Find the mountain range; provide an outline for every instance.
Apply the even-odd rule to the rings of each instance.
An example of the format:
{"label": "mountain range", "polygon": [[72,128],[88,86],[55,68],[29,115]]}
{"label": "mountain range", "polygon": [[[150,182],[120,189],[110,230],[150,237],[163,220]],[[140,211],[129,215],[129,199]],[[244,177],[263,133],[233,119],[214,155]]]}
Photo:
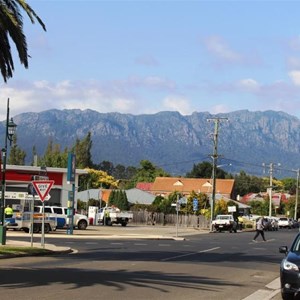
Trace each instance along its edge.
{"label": "mountain range", "polygon": [[[138,167],[141,160],[148,160],[173,175],[183,175],[192,170],[193,165],[205,161],[212,161],[212,155],[217,154],[217,165],[222,165],[224,170],[234,174],[243,170],[250,175],[261,176],[268,174],[270,164],[274,165],[274,177],[295,177],[295,170],[300,167],[299,155],[300,141],[300,119],[283,112],[269,111],[260,111],[252,112],[245,110],[213,115],[207,112],[195,112],[190,115],[182,115],[177,112],[164,111],[154,114],[139,115],[115,113],[101,113],[91,110],[57,110],[53,109],[37,113],[29,112],[14,116],[14,121],[17,125],[17,139],[19,147],[27,153],[26,162],[30,163],[32,159],[32,149],[35,144],[38,155],[43,155],[50,138],[63,149],[74,145],[76,138],[82,139],[90,131],[92,135],[92,160],[96,165],[104,161],[110,161],[115,165],[133,166]],[[0,139],[4,142],[5,120],[0,125]]]}

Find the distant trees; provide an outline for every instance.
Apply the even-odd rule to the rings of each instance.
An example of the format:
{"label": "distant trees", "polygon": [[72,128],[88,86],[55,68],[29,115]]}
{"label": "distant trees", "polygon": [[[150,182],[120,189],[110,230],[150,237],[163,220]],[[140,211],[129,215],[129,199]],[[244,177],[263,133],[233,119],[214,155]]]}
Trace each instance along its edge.
{"label": "distant trees", "polygon": [[130,205],[129,204],[126,193],[124,190],[112,190],[109,197],[108,204],[110,206],[114,206],[120,209],[121,210],[129,210]]}
{"label": "distant trees", "polygon": [[[187,178],[210,178],[212,177],[213,165],[209,162],[205,161],[198,164],[194,164],[192,169],[190,173],[189,171],[186,175]],[[216,168],[216,178],[223,179],[225,179],[228,175],[228,173],[223,170],[219,168]]]}
{"label": "distant trees", "polygon": [[171,176],[162,169],[157,167],[156,167],[148,160],[142,160],[140,163],[140,169],[139,167],[131,180],[131,186],[134,187],[136,186],[137,182],[154,182],[156,177],[160,177],[165,176],[163,177],[167,177]]}
{"label": "distant trees", "polygon": [[15,165],[24,165],[25,163],[26,154],[25,151],[24,151],[17,146],[17,136],[16,133],[13,137],[12,146],[11,146],[9,155],[8,160],[8,164]]}
{"label": "distant trees", "polygon": [[32,23],[34,23],[36,19],[41,26],[46,32],[46,26],[39,17],[31,7],[27,4],[25,0],[1,0],[0,5],[0,68],[2,76],[5,82],[11,77],[13,76],[14,66],[13,60],[11,52],[10,39],[12,40],[16,47],[17,51],[21,64],[23,64],[25,68],[28,68],[28,61],[29,55],[27,49],[27,42],[26,37],[23,31],[23,19],[21,11],[22,10],[26,13]]}

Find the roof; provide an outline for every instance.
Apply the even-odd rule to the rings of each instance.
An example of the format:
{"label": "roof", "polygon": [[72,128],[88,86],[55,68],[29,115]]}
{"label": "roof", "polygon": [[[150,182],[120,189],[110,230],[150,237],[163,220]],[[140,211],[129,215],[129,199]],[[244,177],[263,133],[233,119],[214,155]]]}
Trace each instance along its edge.
{"label": "roof", "polygon": [[[189,193],[193,191],[197,192],[208,193],[212,193],[212,179],[194,178],[170,177],[156,177],[151,189],[151,193],[165,192],[169,192],[178,191],[184,193]],[[234,179],[216,179],[216,193],[225,194],[231,195],[234,184]]]}
{"label": "roof", "polygon": [[[37,173],[37,174],[41,171],[41,167],[39,166],[33,166],[15,165],[6,165],[6,169],[9,170],[13,170],[28,171],[32,171]],[[47,167],[47,172],[68,173],[68,169],[66,168]],[[88,174],[87,170],[83,169],[76,169],[76,174]]]}
{"label": "roof", "polygon": [[150,191],[153,185],[153,182],[139,182],[136,184],[136,188],[140,190],[146,191]]}
{"label": "roof", "polygon": [[100,189],[88,189],[90,190],[80,191],[82,192],[77,192],[76,195],[77,200],[82,200],[80,201],[86,202],[90,199],[100,200]]}
{"label": "roof", "polygon": [[136,188],[134,188],[125,191],[127,196],[128,202],[132,203],[133,204],[138,204],[151,205],[153,202],[155,198],[156,197],[152,194],[148,192],[146,192]]}

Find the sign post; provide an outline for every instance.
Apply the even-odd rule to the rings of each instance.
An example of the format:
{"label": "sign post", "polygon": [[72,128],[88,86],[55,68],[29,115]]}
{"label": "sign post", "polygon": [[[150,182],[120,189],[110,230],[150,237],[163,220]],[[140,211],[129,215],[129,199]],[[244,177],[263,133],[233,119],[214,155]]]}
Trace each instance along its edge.
{"label": "sign post", "polygon": [[67,219],[68,225],[67,234],[73,235],[74,219],[74,210],[75,192],[75,188],[76,168],[76,155],[70,152],[69,151],[68,158],[68,163],[67,182],[72,185],[72,189],[73,190],[68,193],[68,211],[67,209],[68,214]]}
{"label": "sign post", "polygon": [[44,201],[45,199],[48,195],[54,183],[54,181],[52,180],[35,180],[37,181],[32,181],[32,182],[34,189],[39,196],[41,201],[42,201],[43,206],[42,209],[42,231],[41,244],[44,249],[45,244],[44,241],[44,237],[45,215],[45,210]]}

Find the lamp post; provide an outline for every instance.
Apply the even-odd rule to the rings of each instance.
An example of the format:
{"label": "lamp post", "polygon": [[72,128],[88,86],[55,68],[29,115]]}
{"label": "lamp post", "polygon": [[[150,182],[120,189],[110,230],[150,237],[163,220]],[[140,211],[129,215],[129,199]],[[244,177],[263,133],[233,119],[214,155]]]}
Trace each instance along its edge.
{"label": "lamp post", "polygon": [[3,245],[7,244],[6,243],[6,234],[5,219],[5,215],[4,211],[5,207],[5,201],[6,179],[6,172],[7,150],[7,142],[9,139],[11,145],[12,140],[16,130],[17,125],[14,123],[12,117],[9,121],[9,99],[8,97],[7,104],[7,115],[6,122],[4,147],[2,150],[2,181],[1,194],[0,215],[0,243]]}

